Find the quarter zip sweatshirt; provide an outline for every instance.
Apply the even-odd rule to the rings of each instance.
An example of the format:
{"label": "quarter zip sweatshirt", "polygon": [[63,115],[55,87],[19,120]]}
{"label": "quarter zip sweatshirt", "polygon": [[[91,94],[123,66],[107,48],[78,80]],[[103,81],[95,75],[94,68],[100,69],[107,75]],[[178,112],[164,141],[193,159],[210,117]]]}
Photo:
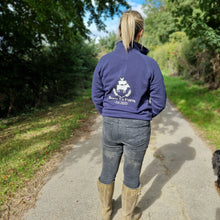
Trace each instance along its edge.
{"label": "quarter zip sweatshirt", "polygon": [[166,93],[162,74],[156,61],[145,55],[149,52],[147,48],[143,47],[138,43],[134,41],[133,47],[126,52],[124,47],[122,41],[119,41],[114,51],[102,57],[98,63],[94,72],[92,86],[92,99],[99,113],[104,116],[113,117],[146,120],[150,120],[161,112],[165,108],[166,102]]}

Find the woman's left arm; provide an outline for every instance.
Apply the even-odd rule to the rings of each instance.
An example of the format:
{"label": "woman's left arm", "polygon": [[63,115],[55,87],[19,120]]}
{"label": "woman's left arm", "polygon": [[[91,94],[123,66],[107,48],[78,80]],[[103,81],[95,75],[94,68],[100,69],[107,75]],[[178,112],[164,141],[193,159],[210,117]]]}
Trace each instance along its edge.
{"label": "woman's left arm", "polygon": [[165,89],[163,77],[160,69],[156,61],[154,61],[153,64],[153,72],[151,80],[150,89],[150,94],[152,110],[152,116],[154,117],[157,115],[165,108],[166,104],[166,91]]}

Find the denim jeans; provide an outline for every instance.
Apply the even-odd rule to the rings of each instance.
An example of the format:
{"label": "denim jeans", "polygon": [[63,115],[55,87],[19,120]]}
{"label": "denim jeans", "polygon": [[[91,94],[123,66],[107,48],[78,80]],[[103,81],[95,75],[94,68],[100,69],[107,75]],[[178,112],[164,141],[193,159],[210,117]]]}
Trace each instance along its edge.
{"label": "denim jeans", "polygon": [[133,119],[115,118],[109,117],[103,117],[102,147],[103,161],[102,170],[101,175],[99,179],[101,183],[108,184],[112,183],[115,179],[118,170],[122,155],[124,155],[124,163],[123,167],[124,177],[124,183],[127,187],[135,189],[139,187],[140,183],[140,175],[143,159],[147,148],[149,143],[151,129],[150,125],[150,121],[139,120]]}

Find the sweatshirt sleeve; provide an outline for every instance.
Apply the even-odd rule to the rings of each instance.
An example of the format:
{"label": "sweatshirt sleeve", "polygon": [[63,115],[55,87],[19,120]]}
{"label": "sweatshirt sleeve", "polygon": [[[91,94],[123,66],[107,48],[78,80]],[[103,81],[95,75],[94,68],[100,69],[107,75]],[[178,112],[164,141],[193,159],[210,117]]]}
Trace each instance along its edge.
{"label": "sweatshirt sleeve", "polygon": [[165,88],[162,74],[160,69],[156,61],[153,61],[153,72],[150,84],[150,95],[152,110],[152,117],[154,117],[157,115],[165,108],[166,104],[166,92]]}
{"label": "sweatshirt sleeve", "polygon": [[102,114],[103,105],[104,91],[103,85],[100,74],[101,74],[101,62],[99,61],[95,69],[93,77],[92,86],[92,99],[95,106],[99,113]]}

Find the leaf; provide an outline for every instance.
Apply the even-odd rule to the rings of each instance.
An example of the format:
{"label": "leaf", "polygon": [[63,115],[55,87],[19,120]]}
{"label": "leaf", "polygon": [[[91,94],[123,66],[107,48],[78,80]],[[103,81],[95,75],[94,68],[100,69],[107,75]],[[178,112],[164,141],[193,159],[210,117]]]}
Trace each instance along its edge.
{"label": "leaf", "polygon": [[2,175],[3,180],[4,179],[7,179],[7,176],[6,175]]}

